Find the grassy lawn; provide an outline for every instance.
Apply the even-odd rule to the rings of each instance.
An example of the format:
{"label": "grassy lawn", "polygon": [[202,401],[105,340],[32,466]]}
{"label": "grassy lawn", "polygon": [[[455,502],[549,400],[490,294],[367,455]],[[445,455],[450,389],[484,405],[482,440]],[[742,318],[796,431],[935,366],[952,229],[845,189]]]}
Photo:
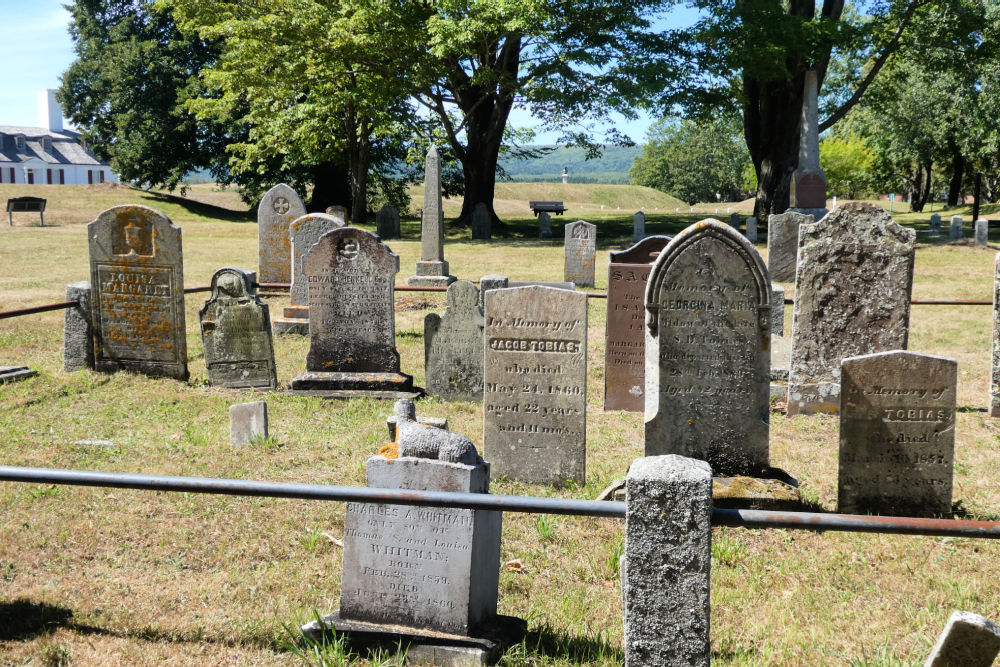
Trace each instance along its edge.
{"label": "grassy lawn", "polygon": [[[185,664],[296,665],[303,659],[288,648],[289,628],[338,606],[344,509],[341,504],[0,483],[0,664]],[[191,378],[187,384],[125,374],[62,373],[62,313],[0,320],[0,364],[27,364],[41,371],[37,378],[0,388],[0,460],[3,464],[335,484],[363,484],[365,460],[385,442],[391,403],[369,400],[330,402],[278,393],[267,396],[272,439],[246,449],[228,445],[228,406],[259,395],[208,387],[196,314],[207,295],[189,295],[186,309]],[[951,612],[958,608],[1000,619],[1000,545],[982,540],[716,528],[713,536],[712,661],[721,665],[920,665]],[[616,570],[624,526],[617,520],[506,514],[500,562],[521,561],[500,571],[500,612],[529,619],[530,636],[504,658],[507,665],[613,665],[623,661],[620,591]],[[108,187],[51,188],[2,185],[0,199],[29,193],[49,197],[50,229],[24,213],[0,234],[0,311],[63,299],[65,283],[88,279],[86,225],[103,207],[142,202],[160,209],[184,230],[186,285],[205,285],[219,266],[256,267],[255,217],[233,194],[198,185],[187,198]],[[955,477],[956,516],[1000,520],[998,425],[987,416],[991,318],[990,307],[913,306],[909,349],[953,357],[960,362]],[[499,480],[493,492],[591,499],[642,453],[642,414],[602,411],[605,301],[589,301],[588,484],[559,489]],[[553,218],[554,240],[540,241],[530,212],[503,214],[509,230],[492,242],[469,240],[469,231],[449,227],[445,255],[455,276],[473,280],[494,272],[517,279],[562,280],[562,225],[577,218],[572,214]],[[797,477],[810,504],[836,511],[838,419],[826,415],[789,418],[774,412],[771,422],[771,461]],[[914,298],[989,299],[1000,230],[993,231],[989,250],[918,234]],[[614,192],[574,196],[598,228],[597,291],[607,286],[607,251],[630,246],[632,214],[642,204]],[[444,294],[401,293],[397,300],[397,340],[404,369],[423,385],[423,317],[444,307]],[[482,448],[482,404],[420,400],[417,414],[443,417]],[[276,338],[278,377],[283,386],[304,369],[307,340],[295,337]],[[412,215],[403,221],[404,240],[389,243],[400,256],[399,285],[412,273],[419,253],[418,222]],[[647,233],[675,233],[706,213],[652,211],[647,207]],[[929,213],[898,215],[903,224],[926,230]],[[504,200],[523,206],[531,196],[512,185]],[[108,440],[111,446],[77,444],[85,440]],[[786,334],[791,332],[791,307],[786,307]],[[266,298],[278,310],[288,299]],[[446,216],[457,213],[457,202],[447,203]]]}

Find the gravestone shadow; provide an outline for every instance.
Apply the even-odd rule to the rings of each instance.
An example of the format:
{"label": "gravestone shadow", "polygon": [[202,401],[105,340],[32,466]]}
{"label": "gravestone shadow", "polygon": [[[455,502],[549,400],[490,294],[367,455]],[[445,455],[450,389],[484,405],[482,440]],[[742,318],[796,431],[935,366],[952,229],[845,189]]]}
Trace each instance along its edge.
{"label": "gravestone shadow", "polygon": [[586,663],[601,659],[617,664],[623,664],[625,657],[623,648],[611,644],[600,634],[588,636],[576,636],[555,629],[546,622],[529,630],[526,634],[521,644],[509,649],[507,653],[522,651],[525,656],[539,656],[564,659],[574,664]]}
{"label": "gravestone shadow", "polygon": [[59,628],[68,626],[72,624],[73,613],[70,609],[42,602],[34,602],[25,598],[19,598],[8,602],[0,602],[0,641],[23,640],[30,639],[39,635],[50,633]]}

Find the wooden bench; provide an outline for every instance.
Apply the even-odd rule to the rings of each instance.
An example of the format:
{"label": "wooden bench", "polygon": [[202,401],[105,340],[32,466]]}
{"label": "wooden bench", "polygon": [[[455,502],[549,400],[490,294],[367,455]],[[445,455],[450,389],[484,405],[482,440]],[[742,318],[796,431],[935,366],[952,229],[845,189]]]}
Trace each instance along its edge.
{"label": "wooden bench", "polygon": [[534,215],[537,216],[541,212],[546,212],[553,213],[560,215],[567,210],[562,201],[529,201],[529,206],[532,210]]}
{"label": "wooden bench", "polygon": [[9,226],[13,226],[12,217],[13,212],[38,212],[40,215],[40,226],[44,226],[44,212],[47,200],[39,197],[23,196],[25,197],[8,198],[6,209],[8,213],[9,222]]}

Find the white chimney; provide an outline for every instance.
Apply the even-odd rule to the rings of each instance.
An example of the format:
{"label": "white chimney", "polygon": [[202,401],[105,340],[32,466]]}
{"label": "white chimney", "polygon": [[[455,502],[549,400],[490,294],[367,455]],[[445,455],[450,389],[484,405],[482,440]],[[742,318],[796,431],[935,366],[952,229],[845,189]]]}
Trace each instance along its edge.
{"label": "white chimney", "polygon": [[63,120],[61,106],[55,99],[55,89],[44,89],[38,91],[38,123],[40,127],[56,132],[63,132]]}

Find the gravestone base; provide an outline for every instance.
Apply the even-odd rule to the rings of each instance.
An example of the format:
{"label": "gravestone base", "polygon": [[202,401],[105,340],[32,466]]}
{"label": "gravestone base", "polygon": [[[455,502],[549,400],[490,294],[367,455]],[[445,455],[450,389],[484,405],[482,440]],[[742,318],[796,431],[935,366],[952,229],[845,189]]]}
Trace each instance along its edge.
{"label": "gravestone base", "polygon": [[770,399],[773,404],[776,401],[783,402],[787,401],[788,386],[787,381],[772,381],[770,384]]}
{"label": "gravestone base", "polygon": [[272,335],[308,335],[309,331],[309,322],[308,317],[304,319],[283,317],[277,317],[271,320]]}
{"label": "gravestone base", "polygon": [[430,287],[446,287],[458,279],[454,276],[448,274],[450,264],[446,261],[418,261],[416,264],[416,275],[412,276],[407,279],[407,284],[411,286]]}
{"label": "gravestone base", "polygon": [[38,371],[25,366],[0,366],[0,384],[22,380],[37,375]]}
{"label": "gravestone base", "polygon": [[818,222],[820,220],[829,213],[829,209],[825,208],[806,208],[792,207],[785,210],[785,212],[793,212],[805,215],[812,215],[814,220]]}
{"label": "gravestone base", "polygon": [[787,416],[792,416],[803,414],[813,414],[818,413],[837,414],[840,410],[840,400],[841,388],[838,382],[820,382],[811,384],[801,384],[797,386],[794,392],[790,390],[788,394]]}
{"label": "gravestone base", "polygon": [[286,306],[283,310],[283,316],[287,319],[292,319],[309,320],[309,307],[301,305],[293,305],[291,306]]}
{"label": "gravestone base", "polygon": [[[738,509],[755,509],[781,511],[793,511],[801,508],[801,496],[796,479],[780,469],[772,468],[762,477],[731,476],[712,476],[712,494],[714,507]],[[622,478],[611,483],[598,495],[597,500],[625,502],[626,498],[625,489],[626,479]]]}
{"label": "gravestone base", "polygon": [[[385,392],[391,394],[396,398],[405,398],[415,393],[412,376],[401,373],[383,372],[329,372],[307,371],[292,379],[291,390],[296,393],[307,391],[314,395],[320,395],[318,391],[331,398],[367,396],[374,392]],[[334,395],[334,392],[353,392],[349,395]],[[418,396],[422,392],[416,391]]]}
{"label": "gravestone base", "polygon": [[398,645],[408,646],[406,660],[408,664],[431,664],[441,667],[467,667],[473,665],[486,665],[495,663],[509,646],[520,643],[526,631],[527,625],[523,619],[499,615],[481,625],[469,636],[449,634],[397,625],[387,625],[340,619],[339,610],[302,626],[300,631],[309,639],[318,640],[331,630],[346,637],[351,649],[394,651]]}

